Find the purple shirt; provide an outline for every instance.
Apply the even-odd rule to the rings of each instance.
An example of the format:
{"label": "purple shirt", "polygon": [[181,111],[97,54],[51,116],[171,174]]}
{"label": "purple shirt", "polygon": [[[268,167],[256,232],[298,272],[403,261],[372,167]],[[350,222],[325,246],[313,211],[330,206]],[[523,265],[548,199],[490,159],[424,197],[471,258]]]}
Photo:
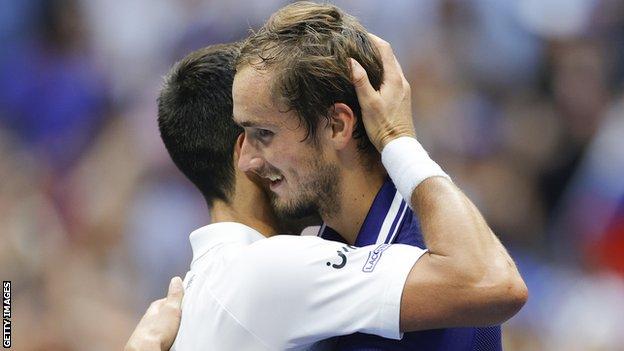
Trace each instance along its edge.
{"label": "purple shirt", "polygon": [[[500,326],[480,328],[456,328],[438,329],[415,332],[405,333],[402,340],[395,340],[387,339],[374,335],[359,333],[334,338],[336,343],[335,350],[346,351],[407,350],[453,350],[492,351],[502,350]],[[357,237],[355,246],[359,247],[379,243],[399,243],[426,248],[417,218],[398,192],[391,180],[387,179],[376,196]],[[344,242],[346,241],[333,229],[323,225],[318,235],[326,239]]]}

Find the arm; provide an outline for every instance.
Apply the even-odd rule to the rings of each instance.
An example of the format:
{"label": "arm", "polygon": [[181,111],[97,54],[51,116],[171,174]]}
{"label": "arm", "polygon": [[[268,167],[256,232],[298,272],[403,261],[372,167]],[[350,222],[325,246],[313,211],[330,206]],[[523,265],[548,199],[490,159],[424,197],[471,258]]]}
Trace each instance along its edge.
{"label": "arm", "polygon": [[[371,141],[381,153],[388,173],[397,184],[397,178],[412,177],[414,187],[396,185],[404,197],[409,200],[420,221],[428,252],[416,262],[407,279],[401,301],[400,325],[402,331],[409,331],[444,327],[493,325],[503,322],[515,314],[527,300],[527,289],[513,261],[471,201],[449,180],[434,170],[429,177],[422,173],[422,162],[411,169],[398,169],[385,159],[402,158],[394,164],[410,163],[413,156],[419,152],[420,161],[426,160],[440,170],[415,140],[408,140],[420,148],[400,153],[396,152],[397,139],[404,137],[416,138],[411,115],[410,88],[388,43],[371,34],[371,39],[379,49],[383,62],[385,74],[384,81],[379,91],[375,91],[369,83],[366,72],[356,61],[352,60],[352,78],[362,110],[362,118]],[[386,147],[395,141],[394,151]]]}
{"label": "arm", "polygon": [[175,276],[170,283],[167,296],[162,299],[154,301],[149,307],[129,339],[123,351],[162,351],[170,349],[176,336],[180,323],[182,298],[184,293],[181,279]]}

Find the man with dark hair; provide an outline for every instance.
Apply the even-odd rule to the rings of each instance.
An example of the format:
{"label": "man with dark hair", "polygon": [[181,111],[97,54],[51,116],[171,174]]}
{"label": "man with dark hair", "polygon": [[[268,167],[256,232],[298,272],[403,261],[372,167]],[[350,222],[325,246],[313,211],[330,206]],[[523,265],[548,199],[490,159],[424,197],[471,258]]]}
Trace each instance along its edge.
{"label": "man with dark hair", "polygon": [[[493,320],[483,323],[498,307],[525,299],[523,283],[511,258],[470,201],[449,181],[416,140],[411,114],[409,87],[388,44],[376,37],[370,37],[357,21],[334,6],[299,2],[278,10],[259,31],[251,35],[241,49],[233,88],[234,120],[246,130],[239,160],[240,170],[254,173],[270,182],[275,211],[288,216],[299,216],[318,211],[325,223],[319,236],[357,246],[402,243],[430,250],[419,261],[410,275],[418,282],[410,288],[420,291],[415,299],[403,297],[400,311],[419,310],[415,320],[401,314],[401,331],[447,328],[408,333],[401,341],[360,333],[339,337],[338,349],[450,350],[501,349],[500,327],[470,328],[447,327],[491,325]],[[479,292],[479,286],[497,287],[499,293],[487,296]],[[410,289],[409,277],[404,293]],[[377,149],[366,148],[370,143]]]}
{"label": "man with dark hair", "polygon": [[[234,75],[232,64],[240,52],[238,44],[223,44],[207,47],[193,52],[177,63],[166,77],[158,102],[158,124],[162,139],[173,161],[180,170],[202,193],[210,207],[216,199],[229,203],[229,198],[233,193],[235,167],[232,160],[236,140],[242,132],[242,128],[238,127],[231,118],[232,105],[231,90]],[[207,114],[211,118],[207,124]]]}

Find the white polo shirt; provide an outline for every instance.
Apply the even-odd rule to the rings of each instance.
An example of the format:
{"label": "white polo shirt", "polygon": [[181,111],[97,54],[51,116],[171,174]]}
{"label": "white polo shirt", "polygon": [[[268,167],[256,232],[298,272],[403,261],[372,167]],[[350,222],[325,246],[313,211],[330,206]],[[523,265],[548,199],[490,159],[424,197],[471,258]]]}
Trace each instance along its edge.
{"label": "white polo shirt", "polygon": [[181,324],[172,350],[182,351],[197,350],[227,351],[288,350],[310,350],[317,341],[335,336],[361,332],[378,335],[387,338],[400,339],[399,320],[401,294],[408,274],[416,260],[426,251],[414,246],[383,244],[358,248],[312,236],[277,236],[266,238],[251,228],[239,223],[226,222],[208,225],[191,233],[190,238],[193,254],[190,270],[184,280],[185,291]]}

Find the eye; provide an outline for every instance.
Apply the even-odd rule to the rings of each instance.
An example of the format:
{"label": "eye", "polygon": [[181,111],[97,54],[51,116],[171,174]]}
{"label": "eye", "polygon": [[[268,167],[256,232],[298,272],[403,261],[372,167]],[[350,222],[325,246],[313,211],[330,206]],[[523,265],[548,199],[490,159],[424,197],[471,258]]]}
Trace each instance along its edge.
{"label": "eye", "polygon": [[256,129],[254,132],[254,137],[263,142],[266,142],[270,140],[274,134],[272,131],[265,129]]}

